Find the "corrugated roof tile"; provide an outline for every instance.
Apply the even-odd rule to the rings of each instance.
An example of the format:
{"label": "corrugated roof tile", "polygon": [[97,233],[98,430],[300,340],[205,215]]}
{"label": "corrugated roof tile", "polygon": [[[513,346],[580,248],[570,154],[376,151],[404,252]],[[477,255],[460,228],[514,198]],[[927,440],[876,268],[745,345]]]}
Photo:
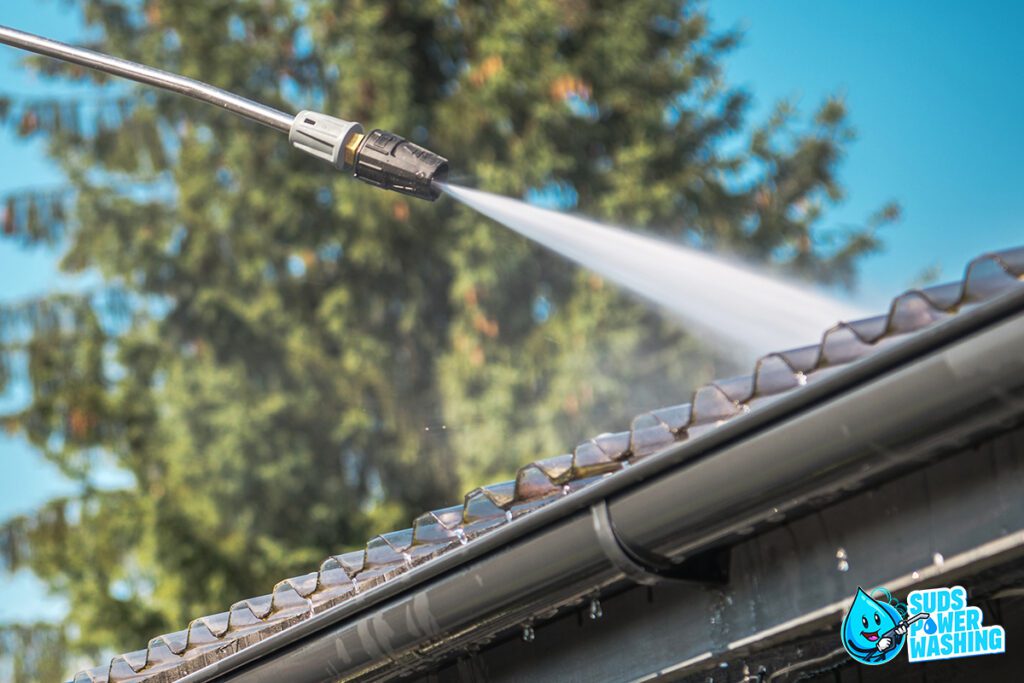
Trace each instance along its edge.
{"label": "corrugated roof tile", "polygon": [[754,389],[755,379],[753,375],[746,375],[723,380],[717,380],[713,383],[735,404],[740,404],[751,398],[754,393]]}
{"label": "corrugated roof tile", "polygon": [[[631,457],[640,458],[657,452],[677,441],[677,433],[654,413],[646,413],[635,417],[631,424],[630,451]],[[678,432],[685,438],[685,431]]]}
{"label": "corrugated roof tile", "polygon": [[617,448],[622,444],[614,442],[603,444],[596,439],[579,444],[574,450],[572,455],[571,478],[577,478],[583,476],[591,476],[595,474],[612,471],[620,468],[620,461],[629,448],[628,439],[624,449]]}
{"label": "corrugated roof tile", "polygon": [[398,545],[392,545],[385,536],[376,536],[368,542],[366,548],[366,561],[364,571],[367,571],[400,563],[405,563],[411,561],[405,551],[412,543],[412,529],[398,533],[402,534],[396,539]]}
{"label": "corrugated roof tile", "polygon": [[416,518],[413,527],[413,545],[431,545],[457,542],[461,539],[456,531],[462,520],[462,506],[426,513]]}
{"label": "corrugated roof tile", "polygon": [[146,662],[147,650],[141,650],[115,656],[111,662],[108,676],[111,681],[130,681],[139,679],[137,675],[145,666]]}
{"label": "corrugated roof tile", "polygon": [[[803,373],[796,369],[782,356],[778,354],[772,354],[759,359],[755,367],[754,380],[754,386],[752,394],[755,398],[780,394],[796,388],[806,382]],[[748,405],[751,399],[747,399]]]}
{"label": "corrugated roof tile", "polygon": [[107,664],[80,671],[74,676],[73,683],[107,683],[109,671],[109,664]]}
{"label": "corrugated roof tile", "polygon": [[533,464],[521,467],[517,473],[515,483],[515,501],[524,501],[535,500],[562,493],[562,487],[557,484],[537,465]]}
{"label": "corrugated roof tile", "polygon": [[170,663],[177,662],[180,658],[179,656],[183,650],[176,652],[172,651],[163,637],[159,637],[151,640],[147,648],[148,658],[147,665],[156,668],[164,666]]}
{"label": "corrugated roof tile", "polygon": [[557,456],[537,461],[534,465],[543,472],[550,481],[559,485],[566,482],[573,477],[574,454],[565,454]]}
{"label": "corrugated roof tile", "polygon": [[794,368],[801,373],[806,374],[815,370],[818,366],[818,362],[821,355],[821,343],[814,345],[776,352],[782,357]]}
{"label": "corrugated roof tile", "polygon": [[230,623],[230,613],[224,612],[206,616],[199,618],[197,626],[203,626],[215,638],[219,638],[227,633]]}
{"label": "corrugated roof tile", "polygon": [[852,326],[844,324],[840,324],[827,331],[823,339],[818,364],[826,367],[844,365],[861,357],[870,352],[871,344],[863,340]]}
{"label": "corrugated roof tile", "polygon": [[313,612],[320,612],[348,598],[355,593],[355,584],[341,566],[332,556],[322,563],[318,576],[317,590],[307,596],[310,601]]}
{"label": "corrugated roof tile", "polygon": [[354,578],[359,573],[363,570],[365,563],[365,551],[350,551],[333,557],[340,565],[345,572],[350,578]]}
{"label": "corrugated roof tile", "polygon": [[304,599],[310,596],[318,588],[319,572],[312,572],[302,576],[285,579],[276,586],[274,592],[276,595],[280,586],[287,586],[299,596]]}
{"label": "corrugated roof tile", "polygon": [[152,639],[148,645],[151,650],[156,647],[164,647],[175,655],[181,655],[189,645],[187,629],[162,635]]}

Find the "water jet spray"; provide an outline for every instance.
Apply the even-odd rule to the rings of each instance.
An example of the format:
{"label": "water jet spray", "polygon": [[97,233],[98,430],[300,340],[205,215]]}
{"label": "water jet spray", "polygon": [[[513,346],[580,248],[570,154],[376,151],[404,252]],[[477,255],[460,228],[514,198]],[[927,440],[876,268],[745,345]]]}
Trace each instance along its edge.
{"label": "water jet spray", "polygon": [[448,160],[393,133],[378,129],[365,134],[361,124],[312,111],[301,111],[294,116],[203,82],[91,50],[70,45],[0,25],[0,43],[97,70],[179,94],[220,107],[249,120],[287,134],[292,145],[301,151],[329,162],[339,170],[351,170],[354,177],[374,186],[431,201],[436,200],[441,194],[434,182],[445,180],[448,169]]}
{"label": "water jet spray", "polygon": [[765,352],[816,343],[824,330],[843,320],[857,320],[868,316],[862,309],[817,292],[803,283],[788,282],[775,275],[686,246],[592,220],[542,208],[510,198],[445,183],[440,185],[442,191],[478,212],[619,285],[699,331],[717,339],[726,339],[735,358],[747,361]]}

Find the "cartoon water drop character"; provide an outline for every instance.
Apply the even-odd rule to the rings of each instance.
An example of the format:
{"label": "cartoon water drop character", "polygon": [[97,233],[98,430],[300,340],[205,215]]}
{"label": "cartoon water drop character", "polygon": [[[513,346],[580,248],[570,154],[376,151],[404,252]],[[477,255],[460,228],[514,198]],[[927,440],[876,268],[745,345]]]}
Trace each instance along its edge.
{"label": "cartoon water drop character", "polygon": [[902,650],[907,630],[907,624],[897,610],[888,604],[877,601],[859,587],[854,601],[843,621],[842,628],[843,644],[850,656],[861,662],[874,665],[886,663],[894,658]]}

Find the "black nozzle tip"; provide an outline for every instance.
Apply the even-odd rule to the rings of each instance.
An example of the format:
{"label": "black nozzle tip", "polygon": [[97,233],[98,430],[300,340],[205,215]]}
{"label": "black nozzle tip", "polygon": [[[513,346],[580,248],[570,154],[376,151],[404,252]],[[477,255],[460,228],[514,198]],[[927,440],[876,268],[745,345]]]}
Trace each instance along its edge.
{"label": "black nozzle tip", "polygon": [[391,132],[376,129],[366,135],[355,153],[354,177],[373,185],[431,201],[437,200],[441,193],[435,182],[445,182],[448,174],[448,160]]}

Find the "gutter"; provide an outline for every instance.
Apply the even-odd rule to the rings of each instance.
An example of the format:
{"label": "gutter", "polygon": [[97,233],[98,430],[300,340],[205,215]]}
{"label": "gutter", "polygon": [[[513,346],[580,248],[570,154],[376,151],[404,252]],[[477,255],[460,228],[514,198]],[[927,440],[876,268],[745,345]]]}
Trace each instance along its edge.
{"label": "gutter", "polygon": [[1024,289],[1015,289],[914,335],[704,435],[679,444],[407,572],[382,585],[184,677],[183,681],[313,681],[400,675],[530,619],[620,581],[628,572],[605,553],[608,540],[590,509],[603,502],[620,544],[677,560],[705,552],[813,506],[937,455],[935,451],[1024,414],[1024,351]]}

